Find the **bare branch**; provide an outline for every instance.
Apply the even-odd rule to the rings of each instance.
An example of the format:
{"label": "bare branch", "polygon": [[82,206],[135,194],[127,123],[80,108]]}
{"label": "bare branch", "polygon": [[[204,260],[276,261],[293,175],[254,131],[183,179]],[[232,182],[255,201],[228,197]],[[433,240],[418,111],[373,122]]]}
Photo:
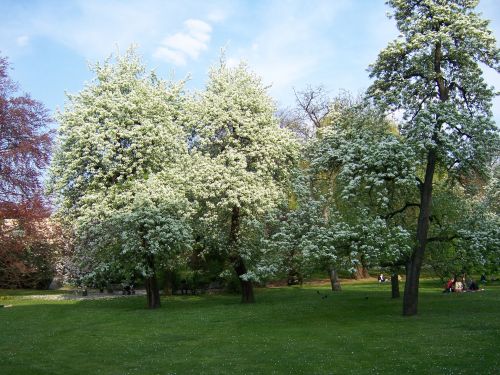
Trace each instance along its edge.
{"label": "bare branch", "polygon": [[320,86],[315,88],[309,86],[306,90],[298,92],[294,89],[295,98],[300,111],[305,115],[307,119],[311,122],[314,132],[321,127],[323,120],[327,117],[330,112],[330,102],[323,87]]}

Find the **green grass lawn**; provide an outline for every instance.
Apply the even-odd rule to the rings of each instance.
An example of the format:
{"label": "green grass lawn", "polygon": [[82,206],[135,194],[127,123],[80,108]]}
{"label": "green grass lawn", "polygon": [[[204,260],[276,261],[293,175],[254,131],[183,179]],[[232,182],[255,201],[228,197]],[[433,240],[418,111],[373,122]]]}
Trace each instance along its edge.
{"label": "green grass lawn", "polygon": [[[390,300],[390,285],[371,282],[345,285],[342,292],[334,294],[323,287],[260,289],[256,293],[257,303],[253,305],[240,305],[238,296],[232,295],[167,297],[162,299],[163,308],[151,311],[145,309],[145,296],[138,297],[88,301],[53,301],[28,299],[21,293],[7,293],[0,291],[0,303],[13,306],[0,309],[0,374],[149,374],[456,374],[500,374],[500,286],[487,286],[483,293],[443,294],[437,282],[422,282],[419,316],[408,318],[401,316],[401,300]],[[322,299],[317,290],[328,297]]]}

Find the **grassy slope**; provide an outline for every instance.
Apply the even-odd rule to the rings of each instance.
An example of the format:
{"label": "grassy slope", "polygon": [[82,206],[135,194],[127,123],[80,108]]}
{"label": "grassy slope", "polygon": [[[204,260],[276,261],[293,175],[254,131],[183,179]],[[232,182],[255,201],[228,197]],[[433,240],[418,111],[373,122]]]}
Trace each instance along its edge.
{"label": "grassy slope", "polygon": [[[287,288],[258,290],[256,305],[240,305],[238,296],[170,297],[163,299],[163,308],[155,311],[144,310],[145,297],[80,302],[27,300],[14,296],[0,296],[0,304],[13,304],[10,308],[0,309],[0,374],[273,374],[498,374],[500,367],[498,351],[500,344],[500,287],[494,286],[481,293],[441,294],[438,285],[428,282],[423,285],[420,303],[420,315],[412,318],[401,317],[401,302],[389,299],[389,285],[367,284],[347,284],[341,293],[333,294],[325,288]],[[317,290],[329,296],[322,299]]]}

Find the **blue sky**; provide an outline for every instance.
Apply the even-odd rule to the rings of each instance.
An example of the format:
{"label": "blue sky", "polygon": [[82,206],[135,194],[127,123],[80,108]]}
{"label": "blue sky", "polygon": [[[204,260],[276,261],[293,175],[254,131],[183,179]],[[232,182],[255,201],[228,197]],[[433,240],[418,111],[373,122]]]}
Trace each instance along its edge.
{"label": "blue sky", "polygon": [[[366,69],[375,59],[379,51],[398,34],[393,21],[385,17],[388,10],[384,0],[259,0],[251,1],[195,0],[173,1],[151,0],[0,0],[0,54],[9,57],[13,70],[10,75],[35,98],[44,102],[51,111],[64,106],[65,92],[76,93],[92,78],[87,62],[101,60],[118,49],[123,51],[133,43],[137,44],[146,64],[165,78],[173,74],[175,79],[181,79],[190,74],[189,88],[201,88],[207,77],[208,68],[218,60],[221,48],[225,48],[229,64],[243,59],[271,86],[270,92],[281,107],[293,105],[294,99],[293,89],[302,90],[308,85],[323,85],[333,96],[341,90],[348,90],[355,94],[362,92],[370,83]],[[484,17],[491,20],[491,27],[500,42],[500,0],[482,0],[479,7]],[[492,71],[486,71],[487,81],[500,91],[500,75]],[[498,125],[500,119],[500,97],[494,102],[494,113]]]}

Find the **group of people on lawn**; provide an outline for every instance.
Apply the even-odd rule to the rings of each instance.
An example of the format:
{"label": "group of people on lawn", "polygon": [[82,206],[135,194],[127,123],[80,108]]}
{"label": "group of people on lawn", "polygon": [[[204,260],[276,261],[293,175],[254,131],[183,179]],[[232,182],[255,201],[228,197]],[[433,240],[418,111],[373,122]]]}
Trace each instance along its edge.
{"label": "group of people on lawn", "polygon": [[[378,281],[379,283],[383,283],[387,281],[387,280],[384,275],[383,273],[378,276]],[[402,281],[402,279],[401,275],[397,275],[398,281]]]}
{"label": "group of people on lawn", "polygon": [[479,290],[479,285],[474,279],[470,279],[466,280],[465,277],[460,278],[452,277],[446,284],[445,288],[444,293],[456,292],[460,293],[469,291],[473,292]]}
{"label": "group of people on lawn", "polygon": [[[472,292],[480,290],[478,284],[475,280],[471,278],[466,280],[465,275],[461,278],[453,277],[446,283],[444,293],[455,292],[465,292],[469,291]],[[386,281],[386,280],[383,274],[380,274],[378,278],[378,282],[382,283]],[[483,274],[481,277],[481,282],[486,282],[486,278]]]}

